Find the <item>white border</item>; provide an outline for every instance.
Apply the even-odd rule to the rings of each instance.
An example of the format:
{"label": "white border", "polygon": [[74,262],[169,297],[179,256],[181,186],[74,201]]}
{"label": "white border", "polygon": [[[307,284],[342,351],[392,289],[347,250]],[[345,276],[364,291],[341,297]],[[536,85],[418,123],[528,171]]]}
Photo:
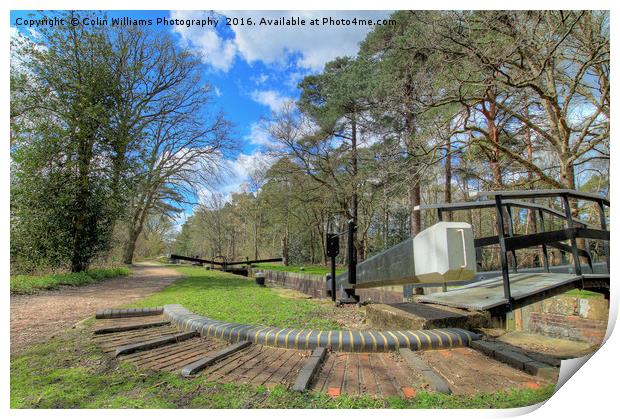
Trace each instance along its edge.
{"label": "white border", "polygon": [[[422,9],[551,9],[611,9],[611,33],[613,39],[617,23],[615,2],[592,0],[587,2],[570,0],[532,1],[477,1],[435,0],[431,2],[416,2],[397,0],[368,1],[364,0],[341,5],[331,0],[301,0],[294,3],[282,0],[267,0],[260,2],[245,0],[214,1],[182,0],[152,0],[148,2],[125,0],[93,0],[88,2],[76,0],[23,1],[7,0],[0,7],[5,9],[5,19],[2,23],[5,40],[2,44],[2,51],[7,60],[2,67],[4,99],[2,103],[2,124],[5,141],[0,152],[0,159],[3,175],[1,185],[3,199],[0,235],[3,239],[0,244],[5,291],[4,297],[5,319],[2,349],[5,361],[2,365],[3,378],[1,391],[3,411],[9,409],[9,329],[10,301],[8,288],[9,266],[9,153],[7,140],[9,131],[9,42],[9,10],[71,9],[128,10],[201,10],[205,9],[252,10],[325,10]],[[173,412],[162,410],[138,411],[116,410],[94,410],[86,411],[68,410],[61,412],[42,410],[14,410],[7,413],[17,417],[47,417],[61,413],[67,417],[83,417],[108,418],[112,415],[156,418],[175,415],[203,418],[207,415],[234,417],[268,417],[292,414],[302,418],[316,418],[326,414],[333,418],[379,416],[388,418],[415,415],[430,417],[499,417],[514,416],[531,412],[529,417],[544,418],[551,416],[594,418],[611,416],[620,398],[617,393],[619,365],[616,356],[619,352],[618,332],[610,336],[606,344],[588,360],[585,368],[580,368],[543,407],[505,410],[438,410],[422,411],[376,410],[354,411],[338,410],[334,411],[298,410],[292,412],[280,410],[259,410],[177,411]],[[618,292],[611,292],[610,330],[617,316],[618,308]],[[611,182],[612,196],[617,182],[616,171],[612,170]],[[617,270],[612,263],[612,282]],[[616,77],[615,65],[612,65],[612,79]],[[615,82],[612,86],[612,96],[616,97]],[[612,261],[617,252],[612,248]],[[612,38],[612,50],[616,43]],[[614,106],[612,116],[617,113]],[[612,229],[612,237],[617,235]]]}

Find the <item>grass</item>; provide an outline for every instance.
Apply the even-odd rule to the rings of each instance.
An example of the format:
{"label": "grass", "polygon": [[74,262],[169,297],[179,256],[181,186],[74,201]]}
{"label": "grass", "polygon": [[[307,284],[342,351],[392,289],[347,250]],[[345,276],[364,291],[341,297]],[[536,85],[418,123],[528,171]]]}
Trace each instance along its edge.
{"label": "grass", "polygon": [[[270,389],[260,386],[232,383],[222,384],[211,381],[209,376],[200,376],[193,379],[182,379],[179,374],[140,369],[129,362],[121,362],[101,352],[91,339],[92,318],[75,329],[69,329],[45,343],[36,345],[24,353],[11,356],[10,408],[505,408],[525,406],[545,401],[553,394],[554,385],[533,389],[522,389],[474,395],[444,395],[435,393],[419,392],[413,399],[391,398],[375,398],[367,396],[343,396],[331,398],[324,394],[290,392],[281,386]],[[324,308],[312,301],[287,299],[266,288],[256,287],[253,281],[228,274],[196,267],[175,267],[187,277],[131,306],[147,306],[180,303],[194,312],[225,320],[275,326],[333,328],[338,326],[320,317]]]}
{"label": "grass", "polygon": [[586,290],[573,289],[562,294],[562,296],[581,298],[589,299],[592,298],[604,298],[604,295],[600,293]]}
{"label": "grass", "polygon": [[444,395],[433,393],[419,392],[416,397],[408,400],[397,398],[376,399],[368,396],[331,398],[324,394],[295,393],[280,387],[270,389],[235,383],[223,384],[209,381],[208,377],[200,376],[193,379],[182,379],[179,374],[156,372],[140,369],[127,362],[120,362],[104,354],[91,342],[89,323],[85,323],[83,328],[69,330],[46,343],[37,345],[25,353],[11,357],[10,408],[504,408],[524,406],[546,401],[553,393],[554,387],[550,385],[539,389],[516,390],[469,396]]}
{"label": "grass", "polygon": [[337,323],[325,318],[327,311],[326,307],[313,301],[286,298],[268,288],[258,287],[252,279],[218,271],[209,270],[199,267],[184,266],[174,268],[186,277],[171,285],[162,291],[136,303],[132,303],[131,307],[144,307],[171,304],[181,304],[190,311],[213,319],[248,324],[259,324],[267,326],[282,327],[328,329],[341,329]]}
{"label": "grass", "polygon": [[[299,273],[303,273],[315,275],[319,275],[323,276],[331,272],[329,267],[324,266],[320,265],[292,265],[286,266],[279,264],[262,263],[253,265],[253,267],[256,267],[267,270],[289,272]],[[336,268],[336,273],[339,274],[346,271],[346,268]]]}
{"label": "grass", "polygon": [[52,274],[37,276],[21,275],[10,276],[10,292],[16,294],[30,294],[40,290],[58,289],[61,285],[74,286],[79,286],[94,283],[109,278],[128,275],[131,273],[130,269],[123,267],[117,267],[113,268],[94,269],[83,272],[75,273]]}

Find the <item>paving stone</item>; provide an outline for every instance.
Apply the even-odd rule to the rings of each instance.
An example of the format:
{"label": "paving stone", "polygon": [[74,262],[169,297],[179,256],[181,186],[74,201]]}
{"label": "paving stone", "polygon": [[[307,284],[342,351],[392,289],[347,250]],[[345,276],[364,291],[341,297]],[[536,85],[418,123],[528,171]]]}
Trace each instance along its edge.
{"label": "paving stone", "polygon": [[524,364],[524,371],[528,373],[542,378],[547,379],[554,381],[557,380],[559,373],[559,369],[538,361],[532,360]]}
{"label": "paving stone", "polygon": [[140,342],[122,346],[117,348],[115,352],[115,356],[117,356],[134,352],[151,349],[159,347],[189,339],[198,335],[195,331],[190,331],[160,338],[149,340],[144,342]]}
{"label": "paving stone", "polygon": [[312,354],[306,361],[299,373],[292,388],[293,391],[303,392],[303,391],[307,390],[314,377],[318,371],[326,355],[326,348],[322,347],[319,347],[314,349]]}

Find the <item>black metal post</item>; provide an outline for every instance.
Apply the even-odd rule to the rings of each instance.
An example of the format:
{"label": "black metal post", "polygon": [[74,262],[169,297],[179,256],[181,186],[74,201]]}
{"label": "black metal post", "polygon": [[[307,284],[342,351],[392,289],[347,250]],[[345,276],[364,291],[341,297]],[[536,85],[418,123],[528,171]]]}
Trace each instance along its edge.
{"label": "black metal post", "polygon": [[[510,205],[506,205],[506,209],[508,217],[508,233],[509,237],[513,237],[514,233],[514,227],[512,213],[512,209]],[[513,249],[511,252],[512,256],[513,266],[513,272],[517,273],[517,263],[516,250]]]}
{"label": "black metal post", "polygon": [[[601,229],[607,231],[607,225],[605,213],[604,204],[602,200],[600,200],[597,202],[599,209],[599,213],[600,219]],[[602,246],[603,244],[605,254],[607,267],[608,269],[608,274],[610,271],[610,259],[609,244],[603,240]]]}
{"label": "black metal post", "polygon": [[349,220],[348,225],[348,243],[347,247],[348,253],[348,279],[350,284],[356,284],[356,248],[354,242],[354,238],[356,226],[353,220]]}
{"label": "black metal post", "polygon": [[[543,257],[543,261],[545,272],[550,272],[549,266],[548,253],[546,244],[542,244]],[[538,211],[540,220],[540,232],[545,232],[544,217],[543,211],[539,209]]]}
{"label": "black metal post", "polygon": [[502,272],[504,292],[504,296],[508,303],[509,311],[512,311],[512,300],[510,288],[508,264],[504,228],[504,221],[502,205],[502,200],[500,195],[495,195],[496,213],[496,218],[498,233],[498,238],[500,249],[500,257]]}
{"label": "black metal post", "polygon": [[339,234],[332,233],[328,233],[326,240],[326,253],[328,257],[330,257],[331,266],[330,281],[331,295],[332,301],[336,302],[336,258],[339,253]]}
{"label": "black metal post", "polygon": [[334,255],[335,256],[331,256],[331,297],[333,302],[337,301],[336,300],[336,256]]}
{"label": "black metal post", "polygon": [[439,222],[443,221],[443,213],[442,209],[438,208],[437,210],[438,220]]}
{"label": "black metal post", "polygon": [[[580,262],[576,239],[573,235],[570,240],[574,266],[575,270],[575,275],[580,276],[582,275],[581,263]],[[562,198],[566,219],[567,224],[567,228],[572,229],[574,228],[574,224],[567,194],[562,194]]]}

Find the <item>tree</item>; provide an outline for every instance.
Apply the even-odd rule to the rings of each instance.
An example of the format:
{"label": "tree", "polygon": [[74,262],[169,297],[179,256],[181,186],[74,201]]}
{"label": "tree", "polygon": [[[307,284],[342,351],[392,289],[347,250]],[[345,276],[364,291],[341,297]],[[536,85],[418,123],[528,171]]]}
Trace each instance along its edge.
{"label": "tree", "polygon": [[171,111],[146,127],[144,145],[134,166],[138,172],[133,176],[133,194],[129,201],[127,226],[128,234],[124,252],[124,263],[132,263],[136,242],[149,215],[160,213],[172,218],[183,210],[179,206],[196,202],[195,197],[200,190],[213,185],[222,169],[221,157],[233,147],[229,135],[229,124],[220,113],[210,120],[203,109],[208,102],[208,90],[193,87],[191,94],[175,95],[176,88],[184,93],[189,87],[186,83],[195,85],[198,75],[194,72],[194,77],[178,78],[182,81],[167,92],[181,99]]}
{"label": "tree", "polygon": [[112,191],[116,187],[110,162],[118,158],[118,138],[110,128],[114,115],[114,99],[118,92],[113,58],[114,52],[106,32],[102,28],[70,25],[51,29],[41,29],[39,36],[44,48],[27,41],[14,45],[16,56],[22,57],[21,61],[12,63],[14,72],[27,79],[27,83],[13,84],[12,97],[17,98],[13,109],[12,186],[12,256],[18,267],[24,260],[31,260],[33,264],[24,268],[34,268],[38,260],[43,260],[52,267],[60,267],[68,264],[73,272],[85,270],[97,253],[108,248],[112,228],[121,208],[117,200],[111,199]]}
{"label": "tree", "polygon": [[[282,253],[291,264],[325,261],[324,247],[325,232],[342,231],[348,218],[356,219],[359,229],[356,239],[359,260],[391,246],[438,220],[435,212],[414,210],[418,204],[468,200],[474,191],[486,189],[517,189],[547,187],[578,188],[602,194],[609,194],[609,15],[605,12],[555,11],[472,11],[404,12],[392,14],[396,26],[377,26],[362,42],[358,56],[338,58],[327,64],[322,72],[307,77],[302,81],[299,101],[285,106],[264,123],[277,158],[259,186],[232,195],[228,203],[196,214],[189,222],[196,229],[194,249],[216,242],[226,245],[228,254],[257,255],[257,246],[266,254]],[[479,237],[498,233],[489,208],[454,213],[454,220],[470,222]],[[534,214],[515,210],[513,217],[516,234],[535,231]],[[195,227],[201,223],[216,231],[216,225],[224,225],[232,240]],[[480,262],[489,270],[499,266],[486,254]],[[521,263],[535,263],[536,257],[519,259]]]}
{"label": "tree", "polygon": [[[367,228],[360,221],[360,188],[364,180],[360,172],[360,152],[359,148],[361,137],[369,107],[368,94],[372,77],[367,73],[369,69],[364,62],[346,58],[339,58],[326,64],[323,74],[308,76],[300,83],[301,95],[299,106],[300,110],[310,116],[318,129],[306,141],[316,143],[322,142],[331,145],[332,140],[343,141],[336,145],[340,160],[346,155],[348,162],[345,176],[338,176],[340,185],[337,193],[346,193],[346,203],[342,207],[343,213],[359,227],[354,237],[359,261],[365,258],[365,240]],[[337,178],[332,171],[331,179]]]}
{"label": "tree", "polygon": [[[556,165],[542,168],[524,156],[522,147],[515,149],[487,134],[488,138],[502,154],[533,173],[549,186],[575,188],[575,166],[586,163],[594,159],[607,158],[606,145],[609,140],[609,35],[608,14],[603,12],[573,11],[485,12],[453,12],[435,16],[432,20],[434,30],[433,45],[438,59],[455,64],[442,67],[455,82],[453,89],[448,89],[436,97],[436,105],[451,102],[479,103],[479,109],[493,107],[523,127],[527,127],[553,156]],[[502,129],[501,134],[522,144],[521,130]],[[550,171],[557,170],[559,181]],[[486,123],[487,133],[494,127]]]}

